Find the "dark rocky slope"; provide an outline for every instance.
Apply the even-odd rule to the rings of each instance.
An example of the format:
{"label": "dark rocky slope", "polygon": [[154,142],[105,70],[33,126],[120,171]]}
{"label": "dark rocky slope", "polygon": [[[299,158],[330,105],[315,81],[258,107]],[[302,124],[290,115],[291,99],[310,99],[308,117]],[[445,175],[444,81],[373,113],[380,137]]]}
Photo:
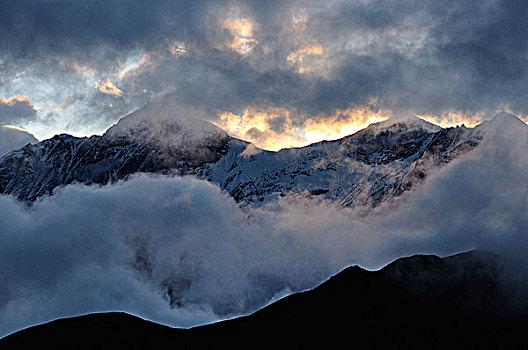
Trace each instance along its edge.
{"label": "dark rocky slope", "polygon": [[316,347],[325,348],[348,347],[433,348],[460,347],[483,348],[527,348],[528,310],[520,306],[510,292],[501,259],[492,254],[483,252],[470,252],[442,259],[435,256],[417,256],[401,259],[376,272],[370,272],[357,267],[349,267],[313,290],[288,296],[251,315],[187,330],[169,328],[122,313],[95,314],[56,321],[23,330],[0,340],[1,348],[20,348],[27,346],[75,347],[79,346],[129,348],[151,348],[168,347],[187,348],[218,347],[243,348],[260,347],[299,348]]}

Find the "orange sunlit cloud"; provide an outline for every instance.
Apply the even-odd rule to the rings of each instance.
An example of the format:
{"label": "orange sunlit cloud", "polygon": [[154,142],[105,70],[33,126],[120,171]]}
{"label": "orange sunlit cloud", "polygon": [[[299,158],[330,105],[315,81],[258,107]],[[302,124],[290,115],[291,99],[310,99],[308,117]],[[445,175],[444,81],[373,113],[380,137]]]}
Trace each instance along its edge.
{"label": "orange sunlit cloud", "polygon": [[257,46],[258,42],[254,37],[254,23],[250,19],[246,18],[228,18],[223,21],[221,25],[222,28],[229,30],[232,36],[232,41],[226,45],[236,52],[243,55],[247,54],[251,51]]}
{"label": "orange sunlit cloud", "polygon": [[430,122],[444,128],[449,127],[459,126],[463,124],[467,127],[474,127],[483,122],[489,116],[489,112],[485,111],[477,112],[459,112],[448,112],[437,115],[416,115],[420,118]]}
{"label": "orange sunlit cloud", "polygon": [[26,132],[28,131],[22,128],[10,125],[2,125],[3,128],[19,131]]}
{"label": "orange sunlit cloud", "polygon": [[91,68],[89,66],[80,64],[74,60],[70,58],[67,58],[62,60],[62,65],[67,69],[75,73],[83,75],[87,77],[92,77],[95,75],[95,71]]}
{"label": "orange sunlit cloud", "polygon": [[[235,114],[230,112],[224,112],[220,114],[220,122],[218,125],[232,135],[251,142],[260,148],[271,150],[276,150],[287,147],[293,147],[302,145],[307,142],[297,134],[301,131],[297,130],[293,123],[293,118],[291,112],[283,108],[271,108],[264,110],[259,110],[251,107],[246,109],[242,115]],[[280,122],[281,131],[277,133],[273,125]]]}
{"label": "orange sunlit cloud", "polygon": [[148,64],[152,61],[152,52],[148,52],[143,54],[139,60],[135,63],[124,63],[117,68],[117,74],[119,81],[123,81],[124,79],[129,77],[133,75],[136,75],[141,72],[141,68]]}
{"label": "orange sunlit cloud", "polygon": [[476,126],[486,120],[491,118],[499,112],[503,111],[516,116],[528,124],[528,115],[523,115],[506,107],[501,109],[493,110],[483,110],[475,112],[471,111],[455,111],[447,112],[437,115],[417,115],[418,117],[435,124],[444,128],[464,125],[471,128]]}
{"label": "orange sunlit cloud", "polygon": [[68,96],[62,105],[59,106],[52,109],[51,112],[57,112],[65,110],[67,108],[77,101],[77,98],[74,96]]}
{"label": "orange sunlit cloud", "polygon": [[220,121],[217,125],[232,135],[251,142],[260,148],[277,151],[282,148],[299,147],[324,140],[334,140],[354,133],[372,123],[388,119],[388,113],[374,111],[370,108],[352,108],[337,111],[331,115],[320,115],[303,121],[297,111],[288,110],[284,108],[273,107],[264,110],[252,108],[247,108],[242,115],[227,112],[219,113]]}
{"label": "orange sunlit cloud", "polygon": [[109,78],[107,78],[107,79],[101,82],[95,82],[93,87],[97,89],[102,93],[117,96],[121,96],[123,95],[123,91],[113,84]]}
{"label": "orange sunlit cloud", "polygon": [[334,114],[323,119],[311,119],[307,120],[304,130],[305,138],[311,143],[323,140],[335,140],[352,134],[364,128],[373,123],[383,121],[389,118],[389,112],[378,111],[374,111],[369,108],[362,108],[358,107],[344,110],[337,110]]}
{"label": "orange sunlit cloud", "polygon": [[139,67],[139,65],[126,65],[128,66],[124,66],[119,72],[118,75],[118,79],[121,81],[126,77],[132,72],[137,70]]}
{"label": "orange sunlit cloud", "polygon": [[303,73],[311,72],[313,69],[313,67],[305,62],[305,58],[311,56],[322,56],[324,52],[323,47],[318,43],[313,44],[305,46],[298,50],[291,53],[287,56],[287,60],[291,65],[295,67],[297,72],[302,74]]}
{"label": "orange sunlit cloud", "polygon": [[24,102],[29,103],[30,103],[30,101],[29,97],[22,95],[16,95],[12,97],[8,99],[7,99],[4,97],[1,98],[0,101],[1,104],[12,106],[18,103]]}
{"label": "orange sunlit cloud", "polygon": [[305,56],[309,55],[313,55],[320,56],[323,54],[323,48],[320,44],[316,43],[316,44],[306,46],[288,55],[287,60],[292,63],[295,63],[302,62]]}
{"label": "orange sunlit cloud", "polygon": [[[220,121],[215,124],[227,131],[232,136],[251,142],[256,146],[263,149],[275,151],[284,148],[299,147],[325,140],[335,140],[352,134],[374,123],[386,120],[391,116],[391,112],[374,109],[375,101],[364,107],[356,107],[343,110],[336,110],[333,114],[317,115],[304,118],[295,110],[290,110],[285,108],[275,107],[264,109],[249,107],[241,115],[230,112],[223,112],[219,114]],[[486,111],[478,112],[448,112],[438,115],[416,115],[420,118],[442,127],[452,127],[463,124],[467,127],[474,127],[497,113]],[[506,109],[506,112],[516,115],[521,119],[528,123],[528,116],[521,115]]]}
{"label": "orange sunlit cloud", "polygon": [[157,60],[164,57],[168,53],[175,58],[189,54],[186,44],[180,41],[175,41],[160,49],[153,50],[143,53],[138,60],[137,57],[133,57],[126,62],[120,65],[116,70],[118,80],[122,82],[125,79],[140,75],[144,71],[145,67],[151,64]]}

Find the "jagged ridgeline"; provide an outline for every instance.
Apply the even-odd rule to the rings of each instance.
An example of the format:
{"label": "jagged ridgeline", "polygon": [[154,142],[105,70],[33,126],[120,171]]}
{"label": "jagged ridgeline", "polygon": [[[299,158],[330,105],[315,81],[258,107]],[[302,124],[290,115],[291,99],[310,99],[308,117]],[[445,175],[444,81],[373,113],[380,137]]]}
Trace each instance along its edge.
{"label": "jagged ridgeline", "polygon": [[474,128],[458,127],[444,129],[415,117],[390,119],[370,126],[354,134],[335,141],[325,141],[299,148],[283,149],[277,152],[261,150],[246,142],[229,136],[221,129],[205,121],[169,113],[161,114],[152,107],[147,107],[122,119],[102,136],[79,138],[63,134],[44,141],[26,146],[3,156],[0,160],[0,193],[14,196],[25,201],[34,201],[42,196],[51,195],[57,187],[74,183],[106,185],[139,172],[181,175],[190,175],[213,182],[226,191],[237,201],[255,204],[267,203],[283,196],[317,197],[335,201],[343,206],[371,208],[403,193],[419,183],[437,169],[477,147],[485,134],[486,123]]}

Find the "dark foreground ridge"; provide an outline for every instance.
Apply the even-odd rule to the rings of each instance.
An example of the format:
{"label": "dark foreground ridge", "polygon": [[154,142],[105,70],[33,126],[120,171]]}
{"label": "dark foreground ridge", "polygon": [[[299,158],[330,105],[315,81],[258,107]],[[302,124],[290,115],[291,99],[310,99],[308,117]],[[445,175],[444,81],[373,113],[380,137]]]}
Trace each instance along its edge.
{"label": "dark foreground ridge", "polygon": [[480,348],[527,348],[528,315],[526,308],[517,306],[503,279],[502,266],[498,257],[487,252],[470,252],[442,259],[435,256],[415,256],[398,260],[379,271],[370,272],[357,267],[347,268],[315,289],[284,298],[249,316],[186,330],[174,329],[147,321],[122,313],[95,314],[55,321],[11,334],[0,341],[0,348],[20,348],[31,345],[75,348],[79,346],[128,348],[156,348],[168,345],[177,349],[227,346],[237,348],[270,347],[291,348],[320,347],[333,348],[338,346],[375,348],[379,347],[404,348],[414,347],[427,348],[463,347]]}

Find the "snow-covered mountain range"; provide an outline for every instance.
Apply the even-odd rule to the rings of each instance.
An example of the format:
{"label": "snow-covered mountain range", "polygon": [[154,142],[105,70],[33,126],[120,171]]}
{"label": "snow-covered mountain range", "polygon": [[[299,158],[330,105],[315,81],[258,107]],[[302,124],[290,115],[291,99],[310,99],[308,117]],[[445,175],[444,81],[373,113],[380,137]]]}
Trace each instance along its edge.
{"label": "snow-covered mountain range", "polygon": [[[186,119],[168,114],[159,114],[155,109],[146,108],[123,118],[103,135],[81,138],[63,134],[35,144],[29,144],[0,158],[0,193],[11,195],[23,200],[32,201],[49,194],[58,187],[73,183],[94,184],[108,184],[140,172],[185,175],[190,175],[213,182],[226,191],[237,201],[258,205],[286,196],[326,198],[348,207],[371,208],[403,193],[419,183],[437,169],[477,147],[489,128],[497,128],[500,123],[486,122],[474,128],[460,127],[442,128],[416,117],[396,118],[373,124],[354,134],[335,141],[324,141],[299,148],[283,149],[277,152],[262,150],[247,142],[231,137],[219,128],[205,121],[191,118]],[[501,113],[493,120],[507,120],[511,123],[522,122],[512,115]],[[150,118],[154,113],[158,118]]]}

